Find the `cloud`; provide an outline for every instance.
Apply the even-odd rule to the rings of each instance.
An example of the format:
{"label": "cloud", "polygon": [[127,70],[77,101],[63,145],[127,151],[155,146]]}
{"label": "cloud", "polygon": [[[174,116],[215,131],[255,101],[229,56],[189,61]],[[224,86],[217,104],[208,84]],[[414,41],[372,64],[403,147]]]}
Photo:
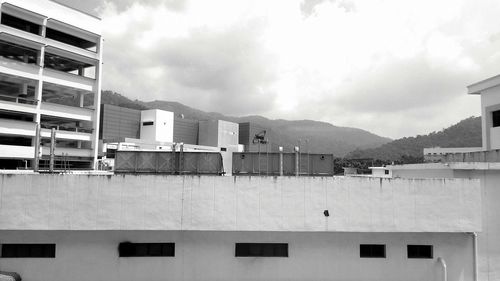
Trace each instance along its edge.
{"label": "cloud", "polygon": [[[138,42],[148,40],[143,35],[154,27],[138,17],[125,24],[128,36],[110,34],[105,48],[115,50],[104,57],[114,63],[106,66],[105,79],[105,87],[124,93],[131,97],[146,100],[160,99],[180,101],[190,106],[206,110],[223,112],[227,114],[249,114],[271,111],[275,94],[267,88],[274,78],[273,57],[263,50],[259,41],[264,22],[257,20],[251,20],[219,30],[206,27],[190,27],[181,35],[173,37],[154,35],[155,41],[144,45]],[[144,8],[149,13],[153,8]]]}
{"label": "cloud", "polygon": [[352,12],[356,10],[355,4],[353,1],[345,0],[302,0],[304,1],[300,4],[300,8],[304,16],[308,17],[314,14],[316,10],[317,6],[325,2],[336,3],[338,7],[344,9],[345,12]]}
{"label": "cloud", "polygon": [[311,119],[330,122],[336,125],[358,127],[394,138],[438,130],[479,112],[479,99],[465,95],[466,85],[497,74],[500,61],[500,28],[500,3],[495,0],[429,0],[413,1],[391,0],[380,1],[366,0],[234,0],[136,1],[106,0],[99,10],[103,21],[105,42],[103,87],[119,92],[129,97],[144,100],[162,99],[176,101],[204,110],[234,115],[259,114],[272,118]]}
{"label": "cloud", "polygon": [[101,12],[110,6],[114,6],[114,7],[118,12],[122,12],[127,10],[131,8],[134,4],[138,4],[144,6],[150,6],[154,7],[159,6],[163,6],[171,10],[176,11],[183,11],[186,7],[188,0],[143,0],[139,1],[133,0],[104,0],[97,10]]}

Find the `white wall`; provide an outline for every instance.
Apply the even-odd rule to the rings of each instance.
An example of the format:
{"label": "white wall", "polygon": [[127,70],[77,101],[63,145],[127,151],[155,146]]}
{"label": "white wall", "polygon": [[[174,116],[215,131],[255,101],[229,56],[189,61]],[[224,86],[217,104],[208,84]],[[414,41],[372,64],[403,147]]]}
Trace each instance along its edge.
{"label": "white wall", "polygon": [[221,147],[226,147],[234,145],[237,145],[239,140],[239,124],[231,122],[220,120],[218,122],[218,146]]}
{"label": "white wall", "polygon": [[[482,131],[483,149],[488,150],[493,149],[492,146],[500,147],[500,140],[494,138],[493,134],[490,134],[490,129],[492,126],[492,121],[491,110],[500,110],[500,86],[496,86],[481,92],[482,121]],[[495,108],[496,105],[499,108]]]}
{"label": "white wall", "polygon": [[[479,181],[466,179],[416,180],[342,177],[245,177],[137,175],[96,176],[56,175],[0,175],[0,229],[49,230],[189,230],[306,231],[405,232],[469,232],[481,230],[481,206]],[[323,214],[324,209],[330,210],[330,217],[326,218]]]}
{"label": "white wall", "polygon": [[[347,233],[254,232],[167,231],[166,231],[0,231],[0,242],[5,243],[56,243],[56,259],[18,258],[0,258],[0,270],[19,272],[24,281],[84,281],[104,280],[108,281],[149,280],[301,280],[376,281],[424,281],[442,280],[442,269],[437,261],[437,257],[443,257],[448,265],[448,281],[472,281],[472,242],[470,234],[462,233]],[[118,258],[118,243],[126,241],[137,242],[175,242],[175,257],[152,257]],[[243,258],[234,256],[235,242],[272,242],[289,244],[289,258]],[[429,244],[434,246],[434,259],[407,259],[406,244]],[[360,243],[375,243],[386,244],[387,258],[359,258],[359,247]]]}
{"label": "white wall", "polygon": [[[145,110],[141,111],[140,139],[145,140],[159,142],[173,142],[174,115],[174,113],[172,112],[155,109],[150,110]],[[144,126],[143,123],[150,121],[154,122],[153,125]]]}

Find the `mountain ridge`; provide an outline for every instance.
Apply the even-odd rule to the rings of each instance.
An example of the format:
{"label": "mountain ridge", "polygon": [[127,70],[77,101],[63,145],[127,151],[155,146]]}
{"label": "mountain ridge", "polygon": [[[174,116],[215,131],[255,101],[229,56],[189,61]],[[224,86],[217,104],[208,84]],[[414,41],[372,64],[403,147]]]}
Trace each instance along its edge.
{"label": "mountain ridge", "polygon": [[232,116],[228,116],[215,112],[207,112],[187,106],[181,103],[173,101],[165,101],[157,100],[146,102],[135,100],[131,100],[120,94],[112,91],[103,91],[102,103],[132,108],[142,110],[155,108],[170,111],[183,116],[188,119],[203,120],[218,119],[238,123],[251,122],[270,129],[274,132],[279,143],[279,145],[283,146],[285,151],[290,151],[301,142],[302,144],[306,143],[308,152],[313,153],[323,153],[333,154],[337,157],[342,157],[355,149],[374,148],[391,141],[391,139],[379,136],[365,130],[356,128],[337,126],[327,122],[306,119],[300,120],[271,119],[258,115],[251,115],[238,117]]}

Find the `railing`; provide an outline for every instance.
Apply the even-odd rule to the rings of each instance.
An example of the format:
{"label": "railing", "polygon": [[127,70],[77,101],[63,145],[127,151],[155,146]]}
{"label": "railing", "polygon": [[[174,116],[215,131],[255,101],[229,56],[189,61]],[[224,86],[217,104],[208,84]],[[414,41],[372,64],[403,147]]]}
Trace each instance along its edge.
{"label": "railing", "polygon": [[115,157],[115,172],[122,173],[149,173],[172,174],[200,174],[223,175],[224,171],[221,153],[209,152],[181,152],[159,151],[123,151],[117,150]]}
{"label": "railing", "polygon": [[474,152],[462,153],[453,153],[447,154],[443,156],[443,162],[487,162],[491,163],[496,162],[500,162],[500,150],[491,150],[487,151]]}
{"label": "railing", "polygon": [[62,125],[58,125],[46,123],[41,123],[41,128],[47,129],[51,129],[53,128],[57,130],[74,132],[89,133],[89,134],[93,133],[93,129],[91,128],[84,128],[73,126]]}
{"label": "railing", "polygon": [[334,157],[330,154],[320,154],[286,153],[266,153],[250,152],[240,153],[234,152],[232,160],[232,171],[233,175],[265,175],[274,176],[283,174],[288,176],[292,175],[307,176],[334,176]]}
{"label": "railing", "polygon": [[36,105],[38,102],[38,100],[30,98],[26,98],[18,96],[14,96],[8,95],[0,94],[0,100],[8,101],[18,103]]}

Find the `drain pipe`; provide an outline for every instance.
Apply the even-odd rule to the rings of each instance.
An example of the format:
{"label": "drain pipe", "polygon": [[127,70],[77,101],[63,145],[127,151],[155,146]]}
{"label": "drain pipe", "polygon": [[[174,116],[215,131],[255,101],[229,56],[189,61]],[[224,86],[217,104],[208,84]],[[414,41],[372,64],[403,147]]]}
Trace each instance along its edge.
{"label": "drain pipe", "polygon": [[477,234],[476,232],[472,232],[473,240],[473,279],[474,281],[478,281],[478,258],[477,239]]}
{"label": "drain pipe", "polygon": [[443,281],[447,281],[448,277],[447,279],[447,266],[445,260],[442,258],[440,257],[437,259],[440,264],[441,264],[443,271]]}

